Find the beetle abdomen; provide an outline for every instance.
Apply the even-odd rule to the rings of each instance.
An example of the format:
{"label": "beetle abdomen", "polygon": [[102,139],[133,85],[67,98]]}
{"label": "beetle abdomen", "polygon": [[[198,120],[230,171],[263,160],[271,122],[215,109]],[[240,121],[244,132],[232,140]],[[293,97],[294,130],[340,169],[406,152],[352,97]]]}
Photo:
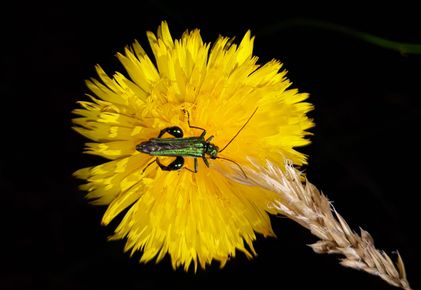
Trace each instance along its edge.
{"label": "beetle abdomen", "polygon": [[136,150],[143,153],[155,156],[181,156],[200,157],[204,156],[205,150],[206,142],[198,138],[153,138],[149,140],[142,142],[136,146]]}

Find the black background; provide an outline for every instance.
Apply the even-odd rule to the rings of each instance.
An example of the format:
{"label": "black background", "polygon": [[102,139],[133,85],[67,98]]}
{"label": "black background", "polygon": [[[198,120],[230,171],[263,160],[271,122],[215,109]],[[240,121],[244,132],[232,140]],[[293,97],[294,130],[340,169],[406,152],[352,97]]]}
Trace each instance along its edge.
{"label": "black background", "polygon": [[276,57],[284,63],[294,87],[311,94],[310,101],[316,106],[311,116],[316,122],[312,144],[301,150],[311,156],[306,171],[310,180],[326,193],[339,211],[356,231],[361,226],[373,235],[378,247],[391,253],[398,248],[406,264],[408,277],[414,289],[420,288],[420,240],[417,236],[419,209],[419,143],[421,56],[405,55],[371,45],[346,35],[314,28],[293,27],[268,33],[268,27],[287,18],[300,17],[329,21],[398,41],[421,43],[421,20],[415,8],[401,5],[371,7],[341,4],[322,6],[318,5],[257,2],[252,4],[223,2],[185,2],[141,1],[129,4],[116,2],[90,7],[86,4],[37,4],[18,3],[13,7],[4,8],[1,26],[1,145],[0,182],[2,238],[0,289],[152,289],[170,287],[176,289],[205,288],[308,289],[395,289],[377,277],[339,266],[337,256],[318,255],[305,245],[317,241],[310,233],[288,219],[272,218],[277,239],[259,238],[254,244],[259,256],[250,262],[241,253],[221,270],[215,265],[195,274],[172,269],[168,258],[159,264],[137,264],[138,255],[132,258],[122,252],[123,242],[106,242],[115,224],[107,228],[100,227],[100,220],[105,208],[91,206],[84,199],[71,175],[76,169],[101,163],[101,159],[80,154],[85,140],[71,130],[71,111],[87,92],[83,80],[95,75],[94,65],[100,63],[109,73],[122,69],[113,55],[136,38],[147,48],[145,30],[155,31],[161,20],[168,20],[173,37],[178,38],[185,29],[200,28],[205,42],[214,41],[218,35],[241,37],[249,28],[256,35],[255,52],[262,63]]}

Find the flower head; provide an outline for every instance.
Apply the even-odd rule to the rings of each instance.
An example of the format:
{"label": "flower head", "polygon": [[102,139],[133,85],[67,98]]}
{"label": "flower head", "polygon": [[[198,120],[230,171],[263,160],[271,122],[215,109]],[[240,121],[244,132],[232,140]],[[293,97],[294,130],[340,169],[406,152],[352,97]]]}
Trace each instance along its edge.
{"label": "flower head", "polygon": [[[266,236],[274,235],[268,214],[274,210],[266,206],[278,197],[272,192],[228,179],[221,173],[235,163],[239,167],[247,163],[247,155],[259,160],[280,161],[286,158],[298,165],[305,163],[305,156],[293,148],[309,144],[306,130],[314,125],[305,114],[313,107],[304,101],[308,96],[293,89],[288,89],[290,85],[279,61],[273,60],[263,65],[257,65],[257,58],[252,54],[254,38],[247,32],[238,46],[230,38],[220,37],[211,45],[203,42],[198,29],[184,33],[180,39],[173,40],[166,22],[162,22],[156,35],[151,32],[146,33],[154,56],[154,63],[137,41],[117,56],[127,71],[128,77],[118,72],[111,78],[97,65],[99,80],[91,79],[86,83],[92,94],[89,101],[80,101],[81,107],[73,112],[80,116],[74,119],[75,130],[93,141],[86,144],[86,152],[112,160],[94,167],[81,169],[74,174],[87,181],[82,187],[94,204],[108,205],[102,222],[106,225],[125,209],[130,207],[115,232],[113,239],[127,238],[126,250],[143,252],[141,261],[160,260],[169,252],[174,267],[183,266],[187,270],[190,264],[205,266],[215,259],[223,266],[230,256],[235,256],[237,248],[251,258],[255,253],[252,243],[256,238],[256,233]],[[194,127],[205,128],[204,144],[196,141],[200,139],[179,139],[176,156],[165,156],[160,140],[154,139],[159,145],[150,143],[151,138],[170,138],[180,137],[179,133],[161,130],[177,126],[183,133],[183,138],[201,136],[203,130]],[[196,173],[193,151],[205,154],[205,158],[199,157]],[[216,145],[218,151],[211,154],[208,144]],[[165,141],[174,149],[174,140]]]}

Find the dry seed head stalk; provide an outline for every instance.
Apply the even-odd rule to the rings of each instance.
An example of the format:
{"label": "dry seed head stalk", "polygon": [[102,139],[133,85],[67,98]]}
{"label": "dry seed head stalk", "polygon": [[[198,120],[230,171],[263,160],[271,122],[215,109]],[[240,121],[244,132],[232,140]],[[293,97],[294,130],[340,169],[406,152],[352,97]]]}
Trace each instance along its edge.
{"label": "dry seed head stalk", "polygon": [[309,230],[321,240],[309,246],[317,253],[338,254],[345,256],[340,260],[341,265],[370,273],[378,276],[390,284],[403,289],[411,289],[407,279],[403,262],[398,252],[397,260],[394,264],[391,259],[384,251],[376,249],[373,238],[367,231],[360,229],[360,235],[352,230],[343,218],[333,207],[327,197],[323,194],[312,184],[308,180],[302,181],[302,174],[290,162],[286,162],[284,170],[269,161],[266,166],[262,166],[250,158],[252,167],[244,168],[248,178],[246,180],[241,172],[237,172],[229,176],[239,182],[261,187],[277,193],[280,198],[269,206],[275,208],[282,214],[290,218]]}

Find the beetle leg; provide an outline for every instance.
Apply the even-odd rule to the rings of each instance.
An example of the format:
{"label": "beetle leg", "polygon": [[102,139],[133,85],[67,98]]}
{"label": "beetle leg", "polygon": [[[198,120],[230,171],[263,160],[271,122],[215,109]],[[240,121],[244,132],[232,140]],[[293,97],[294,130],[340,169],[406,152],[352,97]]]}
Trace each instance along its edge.
{"label": "beetle leg", "polygon": [[191,168],[183,167],[183,169],[185,169],[193,173],[197,173],[196,172],[190,169]]}
{"label": "beetle leg", "polygon": [[197,173],[198,171],[198,162],[197,158],[194,158],[194,172]]}
{"label": "beetle leg", "polygon": [[182,138],[183,136],[183,132],[181,128],[177,126],[172,126],[174,127],[168,127],[161,130],[157,138],[161,138],[165,133],[167,133],[177,138]]}
{"label": "beetle leg", "polygon": [[178,170],[182,168],[184,164],[184,158],[181,156],[177,156],[175,160],[168,165],[166,166],[161,163],[157,157],[156,162],[160,168],[164,171],[173,171]]}
{"label": "beetle leg", "polygon": [[142,171],[143,174],[147,168],[155,162],[157,162],[157,158],[148,163]]}
{"label": "beetle leg", "polygon": [[188,111],[186,110],[183,111],[187,114],[188,119],[187,119],[189,127],[191,128],[203,130],[203,131],[200,136],[201,137],[203,138],[206,134],[206,130],[203,128],[196,126],[192,126],[190,123],[190,115]]}
{"label": "beetle leg", "polygon": [[206,166],[209,168],[209,163],[207,159],[205,159],[207,158],[203,156],[202,158]]}
{"label": "beetle leg", "polygon": [[194,158],[194,170],[191,169],[186,167],[185,165],[183,168],[184,169],[185,169],[193,173],[197,173],[198,172],[197,168],[198,170],[197,162],[197,158]]}

